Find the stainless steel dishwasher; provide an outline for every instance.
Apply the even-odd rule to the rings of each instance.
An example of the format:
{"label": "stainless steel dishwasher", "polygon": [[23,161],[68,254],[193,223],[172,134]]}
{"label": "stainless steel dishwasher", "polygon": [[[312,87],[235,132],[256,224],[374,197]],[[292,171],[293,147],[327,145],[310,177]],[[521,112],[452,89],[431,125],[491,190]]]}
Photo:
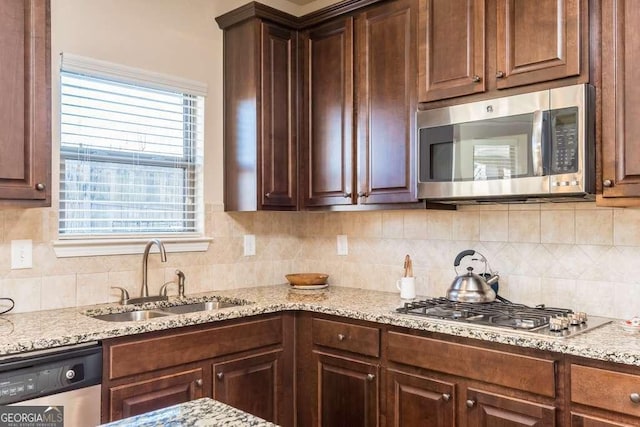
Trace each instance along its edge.
{"label": "stainless steel dishwasher", "polygon": [[26,405],[63,406],[64,426],[73,427],[95,426],[100,424],[100,413],[102,366],[102,347],[97,341],[84,344],[56,348],[24,354],[9,355],[0,358],[0,405]]}

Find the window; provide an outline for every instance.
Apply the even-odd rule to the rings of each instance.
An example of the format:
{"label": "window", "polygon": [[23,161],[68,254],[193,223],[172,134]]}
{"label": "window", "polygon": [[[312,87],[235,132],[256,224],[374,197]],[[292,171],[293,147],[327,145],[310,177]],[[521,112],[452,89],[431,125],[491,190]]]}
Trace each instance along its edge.
{"label": "window", "polygon": [[202,166],[204,98],[201,90],[185,90],[162,76],[98,61],[79,59],[64,55],[61,73],[60,193],[59,236],[63,238],[155,236],[162,235],[175,236],[201,234],[203,230]]}

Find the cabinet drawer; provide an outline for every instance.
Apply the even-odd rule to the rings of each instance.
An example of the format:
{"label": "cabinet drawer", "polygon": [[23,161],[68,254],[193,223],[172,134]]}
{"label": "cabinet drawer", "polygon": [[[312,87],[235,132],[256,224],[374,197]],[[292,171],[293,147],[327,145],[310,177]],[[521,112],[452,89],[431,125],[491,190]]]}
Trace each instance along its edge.
{"label": "cabinet drawer", "polygon": [[634,403],[630,400],[631,393],[640,393],[640,375],[629,374],[572,364],[571,369],[571,402],[640,417],[640,404]]}
{"label": "cabinet drawer", "polygon": [[312,330],[313,344],[337,349],[374,357],[379,357],[380,353],[380,330],[376,328],[320,319],[313,319],[312,324]]}
{"label": "cabinet drawer", "polygon": [[391,361],[495,384],[550,397],[555,397],[555,361],[518,355],[506,352],[486,349],[394,332],[388,332],[388,359]]}
{"label": "cabinet drawer", "polygon": [[281,317],[271,318],[245,322],[241,324],[183,333],[173,333],[167,336],[125,342],[110,346],[107,358],[109,365],[109,379],[113,379],[206,359],[222,355],[244,351],[281,343],[283,335]]}

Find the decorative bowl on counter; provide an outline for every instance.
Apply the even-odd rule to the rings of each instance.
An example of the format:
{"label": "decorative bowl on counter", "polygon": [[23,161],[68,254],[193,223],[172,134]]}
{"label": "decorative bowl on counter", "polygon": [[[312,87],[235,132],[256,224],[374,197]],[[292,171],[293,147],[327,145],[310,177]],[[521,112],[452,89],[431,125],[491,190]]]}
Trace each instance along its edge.
{"label": "decorative bowl on counter", "polygon": [[306,287],[313,287],[315,288],[328,286],[327,282],[329,275],[321,273],[298,273],[294,274],[289,274],[285,275],[285,276],[291,286],[303,288]]}

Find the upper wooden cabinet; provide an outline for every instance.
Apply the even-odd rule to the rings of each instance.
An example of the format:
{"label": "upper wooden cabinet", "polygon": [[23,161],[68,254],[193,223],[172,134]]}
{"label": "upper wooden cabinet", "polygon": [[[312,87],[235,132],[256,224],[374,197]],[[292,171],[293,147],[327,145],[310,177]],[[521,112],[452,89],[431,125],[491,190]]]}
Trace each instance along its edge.
{"label": "upper wooden cabinet", "polygon": [[579,76],[585,83],[588,72],[586,57],[588,38],[587,1],[581,0],[421,0],[419,39],[419,101],[425,102]]}
{"label": "upper wooden cabinet", "polygon": [[302,207],[416,202],[414,128],[417,105],[416,86],[416,52],[417,0],[398,0],[381,3],[351,17],[342,17],[302,33],[303,111],[301,130],[301,169]]}
{"label": "upper wooden cabinet", "polygon": [[216,19],[224,30],[224,122],[225,182],[225,210],[235,211],[276,210],[297,210],[297,129],[296,60],[297,32],[285,26],[260,19],[254,18],[226,27],[228,17],[224,15]]}
{"label": "upper wooden cabinet", "polygon": [[50,16],[50,4],[48,0],[9,0],[0,2],[0,103],[0,115],[2,119],[2,130],[0,130],[0,205],[51,206],[51,151]]}
{"label": "upper wooden cabinet", "polygon": [[640,58],[637,54],[640,50],[640,35],[637,30],[640,25],[640,9],[635,2],[622,0],[611,0],[602,3],[602,79],[601,96],[602,114],[601,118],[602,140],[602,196],[596,199],[599,205],[619,206],[640,205],[640,120],[640,88],[637,83],[640,78]]}

